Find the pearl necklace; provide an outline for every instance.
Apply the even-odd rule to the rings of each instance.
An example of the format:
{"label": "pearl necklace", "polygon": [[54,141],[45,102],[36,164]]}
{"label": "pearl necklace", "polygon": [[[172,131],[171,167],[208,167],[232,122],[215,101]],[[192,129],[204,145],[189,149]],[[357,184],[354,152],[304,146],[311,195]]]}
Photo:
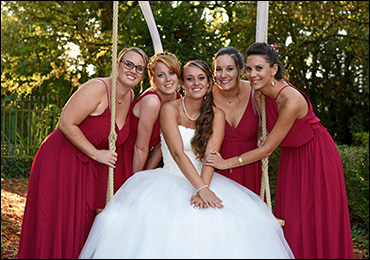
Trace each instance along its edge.
{"label": "pearl necklace", "polygon": [[194,119],[189,116],[186,109],[184,102],[185,97],[182,98],[182,103],[184,111],[186,115],[189,120],[194,121],[198,119],[200,115],[200,112],[198,115],[198,117],[197,115],[195,119],[194,117]]}

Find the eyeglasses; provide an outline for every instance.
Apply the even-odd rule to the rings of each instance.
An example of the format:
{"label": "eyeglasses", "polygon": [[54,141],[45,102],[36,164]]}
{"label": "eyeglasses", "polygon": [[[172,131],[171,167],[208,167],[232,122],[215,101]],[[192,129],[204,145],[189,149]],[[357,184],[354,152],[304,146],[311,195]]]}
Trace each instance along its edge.
{"label": "eyeglasses", "polygon": [[126,68],[128,70],[133,70],[131,69],[135,68],[137,73],[140,74],[144,74],[145,72],[145,67],[140,65],[136,65],[130,61],[126,60],[124,60],[120,62],[123,62],[124,68]]}

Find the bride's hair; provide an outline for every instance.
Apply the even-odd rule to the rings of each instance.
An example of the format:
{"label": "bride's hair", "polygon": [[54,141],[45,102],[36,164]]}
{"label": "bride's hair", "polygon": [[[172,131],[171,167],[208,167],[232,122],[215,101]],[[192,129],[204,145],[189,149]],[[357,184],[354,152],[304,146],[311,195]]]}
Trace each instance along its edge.
{"label": "bride's hair", "polygon": [[[213,81],[212,72],[209,66],[206,62],[199,60],[192,60],[185,64],[184,68],[183,68],[182,72],[184,71],[186,67],[191,66],[195,66],[199,68],[206,74],[209,84],[206,95],[205,95],[201,105],[201,110],[200,115],[196,122],[196,128],[194,136],[191,141],[192,148],[194,152],[197,156],[197,158],[202,159],[205,154],[207,143],[212,133],[212,123],[214,118],[213,103],[213,97],[212,90],[214,82]],[[182,79],[183,77],[184,75],[182,74]]]}

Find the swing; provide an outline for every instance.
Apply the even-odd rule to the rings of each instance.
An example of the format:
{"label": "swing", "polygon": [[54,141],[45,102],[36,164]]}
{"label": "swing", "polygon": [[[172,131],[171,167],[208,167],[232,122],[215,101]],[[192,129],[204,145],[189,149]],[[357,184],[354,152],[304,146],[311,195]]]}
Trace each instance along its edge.
{"label": "swing", "polygon": [[[110,127],[110,132],[108,137],[109,149],[111,152],[116,150],[115,142],[116,144],[117,134],[115,131],[115,126],[116,104],[116,92],[117,70],[117,38],[118,16],[118,1],[113,1],[113,34],[112,39],[113,43],[112,52],[112,83],[110,99],[111,116]],[[114,169],[111,167],[109,167],[108,178],[107,183],[106,202],[106,206],[110,200],[113,196],[114,190]],[[95,213],[96,217],[100,212],[101,213],[103,209],[99,208],[95,209]]]}
{"label": "swing", "polygon": [[[114,152],[116,148],[115,144],[117,137],[115,130],[116,96],[116,88],[117,66],[116,62],[117,58],[117,38],[118,16],[118,1],[113,1],[113,34],[112,41],[113,39],[112,60],[112,78],[111,101],[111,124],[110,133],[108,138],[109,142],[109,149]],[[155,53],[162,52],[163,50],[160,38],[150,6],[148,1],[138,1],[149,29],[153,43]],[[267,32],[268,10],[268,1],[257,1],[257,14],[256,37],[256,42],[267,42]],[[266,193],[266,203],[271,211],[272,211],[268,172],[268,157],[262,159],[262,175],[260,196],[263,201]],[[106,203],[107,205],[114,193],[113,183],[114,177],[114,168],[109,167],[108,181],[107,186]],[[261,94],[262,108],[262,138],[267,136],[266,124],[265,101],[265,97]],[[277,219],[281,226],[285,226],[285,221],[281,219]]]}
{"label": "swing", "polygon": [[[256,36],[256,42],[267,42],[267,35],[268,13],[268,1],[257,1],[257,13]],[[272,212],[271,197],[269,184],[268,171],[268,157],[261,159],[262,167],[262,175],[260,196],[263,201],[266,193],[266,203]],[[262,116],[262,137],[266,138],[267,134],[266,123],[265,100],[265,96],[261,94],[262,110],[261,112]],[[277,218],[278,221],[281,226],[285,226],[285,221]]]}
{"label": "swing", "polygon": [[[109,150],[114,151],[116,150],[115,143],[116,143],[117,135],[115,131],[115,125],[116,103],[116,91],[117,69],[117,55],[118,13],[118,5],[119,1],[113,1],[113,34],[112,39],[113,43],[112,52],[112,77],[111,100],[111,122],[110,133],[108,138],[109,144]],[[142,10],[145,19],[148,25],[153,42],[155,53],[162,52],[163,50],[152,12],[148,1],[139,1],[139,4]],[[107,183],[106,202],[106,206],[110,200],[113,196],[114,192],[114,169],[111,167],[109,167],[108,179]],[[97,209],[95,214],[99,214],[103,209]]]}
{"label": "swing", "polygon": [[[111,100],[111,122],[110,133],[108,138],[109,144],[109,150],[114,151],[116,150],[115,143],[116,143],[117,135],[115,131],[115,125],[116,103],[116,91],[117,69],[117,38],[118,16],[118,1],[113,1],[113,34],[112,63],[112,80],[111,97],[110,102]],[[109,167],[106,198],[106,204],[109,202],[113,195],[114,191],[114,169],[111,167]]]}

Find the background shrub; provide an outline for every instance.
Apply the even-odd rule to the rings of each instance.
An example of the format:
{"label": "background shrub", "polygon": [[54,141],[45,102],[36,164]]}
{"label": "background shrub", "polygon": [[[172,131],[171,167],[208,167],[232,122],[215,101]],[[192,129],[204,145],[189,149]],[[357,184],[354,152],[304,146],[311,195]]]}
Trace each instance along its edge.
{"label": "background shrub", "polygon": [[9,178],[29,178],[31,166],[32,166],[33,158],[25,157],[2,157],[1,160],[1,177],[6,179]]}
{"label": "background shrub", "polygon": [[369,147],[358,147],[343,145],[338,147],[342,159],[345,178],[348,202],[351,219],[351,224],[358,224],[369,230]]}
{"label": "background shrub", "polygon": [[357,133],[353,133],[352,136],[352,145],[355,146],[360,146],[369,147],[369,132],[361,132]]}

